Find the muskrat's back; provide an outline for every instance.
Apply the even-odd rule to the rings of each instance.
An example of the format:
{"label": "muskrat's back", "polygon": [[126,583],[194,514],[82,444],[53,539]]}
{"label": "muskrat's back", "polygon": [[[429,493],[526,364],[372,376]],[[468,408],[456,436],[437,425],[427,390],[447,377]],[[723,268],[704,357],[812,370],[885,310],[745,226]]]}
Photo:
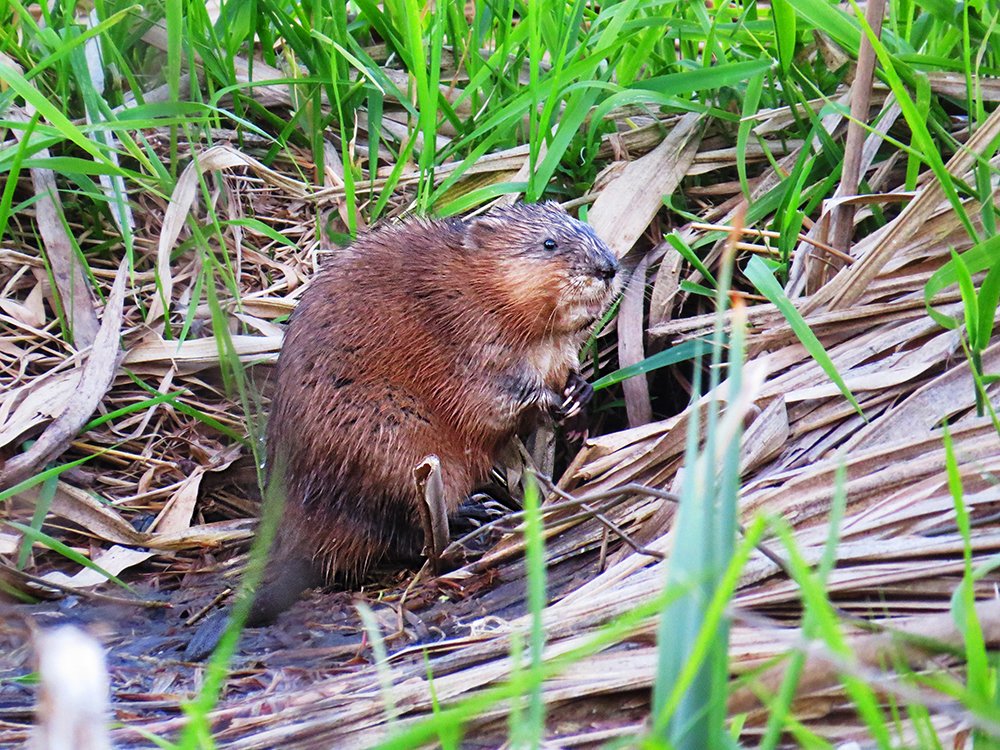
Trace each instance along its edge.
{"label": "muskrat's back", "polygon": [[283,479],[284,513],[265,587],[258,597],[255,620],[268,619],[289,604],[303,587],[337,575],[355,580],[377,561],[418,559],[423,542],[413,470],[429,453],[439,456],[449,513],[485,478],[498,453],[516,432],[529,428],[541,412],[559,407],[569,376],[576,372],[578,347],[617,290],[617,260],[592,231],[554,204],[517,206],[468,221],[413,219],[363,235],[349,248],[335,253],[306,290],[290,322],[278,364],[277,386],[267,431],[269,473]]}

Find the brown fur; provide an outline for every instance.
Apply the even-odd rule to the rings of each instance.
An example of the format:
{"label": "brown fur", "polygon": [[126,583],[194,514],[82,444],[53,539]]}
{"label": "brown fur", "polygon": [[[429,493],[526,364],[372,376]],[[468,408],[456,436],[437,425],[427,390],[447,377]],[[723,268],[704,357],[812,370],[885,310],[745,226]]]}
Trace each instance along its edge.
{"label": "brown fur", "polygon": [[[363,235],[348,249],[337,251],[307,289],[290,322],[278,366],[278,382],[268,427],[268,468],[283,466],[286,506],[266,584],[257,601],[255,620],[266,620],[291,603],[302,587],[338,576],[357,580],[374,562],[418,559],[423,541],[412,470],[429,453],[440,457],[449,513],[485,478],[498,454],[515,433],[531,427],[540,412],[560,406],[568,376],[578,368],[577,349],[618,289],[617,262],[589,227],[568,216],[557,204],[520,205],[467,221],[413,219]],[[544,248],[546,239],[557,242],[554,250]]]}

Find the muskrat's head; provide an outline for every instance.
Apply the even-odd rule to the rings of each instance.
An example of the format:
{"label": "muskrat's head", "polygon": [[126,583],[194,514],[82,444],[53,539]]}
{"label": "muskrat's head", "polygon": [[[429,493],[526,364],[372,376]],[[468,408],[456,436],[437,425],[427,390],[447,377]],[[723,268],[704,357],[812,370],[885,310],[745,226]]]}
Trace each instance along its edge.
{"label": "muskrat's head", "polygon": [[558,203],[518,204],[468,221],[464,247],[476,254],[476,261],[488,261],[495,271],[491,280],[496,286],[492,291],[499,294],[511,312],[531,327],[534,333],[573,333],[585,330],[599,319],[621,288],[620,266],[614,255],[589,226],[573,218]]}

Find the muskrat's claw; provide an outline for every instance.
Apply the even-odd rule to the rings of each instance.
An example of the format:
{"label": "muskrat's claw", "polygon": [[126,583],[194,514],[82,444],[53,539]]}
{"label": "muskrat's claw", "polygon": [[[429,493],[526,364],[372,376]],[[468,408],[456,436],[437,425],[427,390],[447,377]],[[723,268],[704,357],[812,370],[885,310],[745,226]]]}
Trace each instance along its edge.
{"label": "muskrat's claw", "polygon": [[592,386],[578,372],[570,372],[564,391],[565,398],[558,410],[558,420],[563,421],[573,417],[580,413],[585,405],[591,400],[594,392]]}

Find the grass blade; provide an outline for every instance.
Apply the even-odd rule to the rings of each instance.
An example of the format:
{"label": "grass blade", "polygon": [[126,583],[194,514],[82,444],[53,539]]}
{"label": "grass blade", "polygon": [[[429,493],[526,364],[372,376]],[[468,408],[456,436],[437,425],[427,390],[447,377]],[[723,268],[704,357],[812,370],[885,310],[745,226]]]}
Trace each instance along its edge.
{"label": "grass blade", "polygon": [[760,256],[754,256],[750,260],[744,272],[758,290],[774,304],[783,315],[793,331],[809,353],[838,387],[843,395],[861,416],[867,420],[860,406],[842,378],[818,339],[774,277]]}

